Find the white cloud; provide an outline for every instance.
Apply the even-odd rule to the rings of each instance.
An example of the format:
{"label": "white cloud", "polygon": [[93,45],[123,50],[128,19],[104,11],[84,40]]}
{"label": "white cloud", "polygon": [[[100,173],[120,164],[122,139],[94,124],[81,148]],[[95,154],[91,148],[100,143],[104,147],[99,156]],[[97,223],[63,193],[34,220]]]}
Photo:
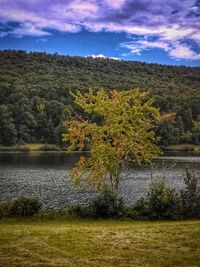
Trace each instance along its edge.
{"label": "white cloud", "polygon": [[182,44],[181,42],[177,41],[171,42],[167,42],[162,40],[158,41],[138,40],[137,41],[133,41],[126,43],[122,43],[121,46],[130,50],[130,53],[134,54],[141,55],[141,52],[147,50],[151,48],[156,48],[161,49],[168,53],[172,58],[179,59],[191,59],[195,60],[200,59],[200,54],[192,50],[190,46],[187,44]]}
{"label": "white cloud", "polygon": [[116,9],[121,8],[124,3],[125,3],[125,0],[105,0],[105,1],[108,5],[109,6]]}
{"label": "white cloud", "polygon": [[92,55],[85,56],[88,57],[97,58],[101,58],[106,59],[107,58],[115,60],[122,60],[120,58],[116,57],[108,57],[103,54],[95,54],[97,55],[92,54]]}
{"label": "white cloud", "polygon": [[95,54],[97,55],[92,54],[94,55],[89,55],[86,57],[99,58],[106,58],[106,56],[102,54]]}
{"label": "white cloud", "polygon": [[48,42],[48,39],[46,38],[39,38],[35,40],[37,41],[35,42]]}
{"label": "white cloud", "polygon": [[[143,50],[141,46],[140,46],[136,43],[128,42],[130,43],[121,43],[120,46],[124,48],[126,48],[130,50],[130,53],[140,55],[142,54],[140,52]],[[124,53],[122,54],[123,56],[128,55],[127,53]]]}
{"label": "white cloud", "polygon": [[39,36],[52,35],[48,32],[35,27],[36,26],[30,23],[25,23],[20,26],[21,27],[16,28],[9,33],[11,33],[20,37],[21,36],[27,35],[30,36]]}
{"label": "white cloud", "polygon": [[181,27],[177,25],[173,25],[172,27],[161,27],[160,30],[160,36],[161,36],[163,40],[179,40],[184,38],[189,37],[196,32],[194,29],[190,28],[181,28]]}
{"label": "white cloud", "polygon": [[2,32],[0,32],[0,38],[6,37],[9,33],[4,31]]}
{"label": "white cloud", "polygon": [[199,54],[195,52],[188,46],[180,44],[176,44],[174,47],[169,50],[169,55],[173,57],[173,58],[180,59],[196,59],[194,60],[200,59],[200,54]]}

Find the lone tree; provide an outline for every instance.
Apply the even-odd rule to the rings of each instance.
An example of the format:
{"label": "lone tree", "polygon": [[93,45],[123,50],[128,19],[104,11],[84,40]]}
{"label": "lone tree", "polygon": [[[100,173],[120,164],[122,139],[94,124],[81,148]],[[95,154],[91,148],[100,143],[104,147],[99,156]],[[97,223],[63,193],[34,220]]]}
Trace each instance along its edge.
{"label": "lone tree", "polygon": [[157,138],[152,130],[156,122],[160,118],[158,109],[153,106],[153,99],[148,97],[148,93],[136,90],[122,91],[115,91],[107,92],[102,88],[95,95],[91,89],[86,93],[82,95],[79,91],[75,94],[72,94],[75,100],[75,103],[83,109],[88,117],[92,117],[96,116],[96,121],[87,119],[76,116],[69,121],[68,133],[63,135],[63,141],[68,141],[70,144],[68,151],[83,150],[86,146],[90,148],[90,153],[88,157],[81,156],[79,160],[71,171],[71,176],[74,182],[79,183],[82,179],[98,190],[106,183],[109,183],[112,193],[117,194],[118,192],[119,182],[128,171],[131,163],[137,163],[150,162],[156,156],[160,154],[160,150],[156,145]]}

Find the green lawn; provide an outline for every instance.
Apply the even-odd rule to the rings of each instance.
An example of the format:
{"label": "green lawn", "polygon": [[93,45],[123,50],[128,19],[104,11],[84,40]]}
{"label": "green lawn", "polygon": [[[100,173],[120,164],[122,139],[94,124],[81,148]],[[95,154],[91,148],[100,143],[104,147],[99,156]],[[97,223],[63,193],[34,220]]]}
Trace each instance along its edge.
{"label": "green lawn", "polygon": [[4,267],[21,266],[56,266],[77,267],[82,266],[86,267],[111,266],[129,267],[130,266],[153,267],[161,266],[166,267],[179,266],[184,267],[190,267],[200,266],[200,221],[160,222],[115,221],[58,221],[52,220],[48,221],[4,220],[0,222],[0,266]]}

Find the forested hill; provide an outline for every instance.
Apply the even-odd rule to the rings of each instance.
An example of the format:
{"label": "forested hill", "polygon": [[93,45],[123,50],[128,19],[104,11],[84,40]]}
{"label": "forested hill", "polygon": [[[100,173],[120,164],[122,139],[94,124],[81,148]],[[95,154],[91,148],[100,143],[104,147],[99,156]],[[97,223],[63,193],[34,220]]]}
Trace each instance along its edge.
{"label": "forested hill", "polygon": [[198,143],[200,138],[196,127],[200,118],[200,68],[196,67],[194,68],[183,66],[168,66],[130,61],[121,61],[109,59],[74,57],[54,55],[50,55],[45,53],[27,53],[23,51],[0,51],[0,144],[7,145],[26,142],[38,142],[55,143],[60,144],[61,140],[60,137],[62,132],[65,131],[63,123],[70,114],[70,106],[74,108],[69,92],[71,90],[80,90],[85,91],[90,87],[96,90],[102,87],[109,90],[114,89],[124,90],[132,88],[137,88],[150,91],[156,100],[156,105],[160,107],[161,111],[176,111],[176,120],[163,124],[157,129],[157,133],[162,136],[161,144],[166,145],[180,143]]}

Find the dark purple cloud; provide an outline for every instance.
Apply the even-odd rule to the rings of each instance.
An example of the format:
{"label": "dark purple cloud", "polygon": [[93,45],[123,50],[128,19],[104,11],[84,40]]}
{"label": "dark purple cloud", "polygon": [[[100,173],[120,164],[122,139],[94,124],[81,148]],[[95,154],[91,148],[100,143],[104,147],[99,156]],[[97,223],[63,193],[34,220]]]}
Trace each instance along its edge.
{"label": "dark purple cloud", "polygon": [[116,32],[125,32],[132,36],[137,34],[137,40],[132,39],[128,42],[120,45],[126,48],[131,52],[139,54],[144,50],[154,48],[164,49],[170,55],[175,58],[184,58],[199,59],[200,55],[184,40],[191,40],[198,47],[200,43],[200,34],[199,30],[200,20],[200,7],[198,1],[194,0],[103,0],[22,0],[0,0],[0,23],[6,27],[11,22],[16,22],[18,26],[13,28],[8,31],[1,30],[0,36],[4,37],[5,35],[22,36],[26,35],[35,36],[43,36],[51,34],[51,30],[55,30],[63,32],[77,32],[83,29],[95,32],[101,31]]}

